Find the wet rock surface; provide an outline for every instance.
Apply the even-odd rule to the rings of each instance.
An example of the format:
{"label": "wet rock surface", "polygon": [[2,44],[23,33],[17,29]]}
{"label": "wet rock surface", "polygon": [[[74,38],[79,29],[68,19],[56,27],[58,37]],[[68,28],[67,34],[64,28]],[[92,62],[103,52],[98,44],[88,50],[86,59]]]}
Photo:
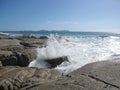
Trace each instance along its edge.
{"label": "wet rock surface", "polygon": [[62,63],[66,61],[66,62],[70,62],[69,61],[67,56],[65,56],[61,57],[52,59],[50,59],[44,61],[49,64],[50,67],[48,68],[54,68]]}

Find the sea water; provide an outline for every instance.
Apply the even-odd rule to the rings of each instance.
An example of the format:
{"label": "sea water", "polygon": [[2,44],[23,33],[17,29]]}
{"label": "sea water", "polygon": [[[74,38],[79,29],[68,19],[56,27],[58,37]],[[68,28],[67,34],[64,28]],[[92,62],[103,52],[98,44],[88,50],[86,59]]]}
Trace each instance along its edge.
{"label": "sea water", "polygon": [[[15,32],[11,34],[31,34],[39,36],[40,35],[44,35],[48,36],[47,45],[46,47],[40,48],[36,48],[37,52],[37,58],[30,63],[29,66],[29,67],[46,68],[50,66],[48,64],[44,62],[44,60],[49,59],[65,56],[67,56],[69,60],[69,62],[64,62],[60,65],[58,65],[55,69],[59,70],[60,71],[65,74],[67,74],[89,63],[95,62],[97,61],[110,60],[119,59],[120,57],[120,36],[119,34],[111,33],[107,33],[89,32],[77,32],[59,31],[39,31],[33,32],[35,31],[30,32],[30,31],[26,33],[24,32],[20,33],[20,32],[15,33]],[[10,33],[9,31],[8,33]]]}

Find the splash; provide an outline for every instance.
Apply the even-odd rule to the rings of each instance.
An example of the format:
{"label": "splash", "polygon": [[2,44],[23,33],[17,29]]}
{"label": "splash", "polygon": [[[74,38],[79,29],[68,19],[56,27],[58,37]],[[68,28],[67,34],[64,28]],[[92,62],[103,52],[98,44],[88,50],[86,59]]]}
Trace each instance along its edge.
{"label": "splash", "polygon": [[107,37],[101,37],[97,36],[97,37],[92,36],[92,37],[87,36],[83,37],[82,36],[78,38],[79,37],[61,37],[57,35],[51,35],[48,40],[47,45],[47,47],[41,48],[37,48],[38,56],[37,54],[37,59],[30,63],[29,67],[31,67],[46,68],[50,66],[44,62],[44,60],[49,59],[50,59],[63,56],[68,56],[69,62],[64,62],[60,65],[55,68],[56,69],[64,73],[65,74],[67,74],[78,68],[79,68],[86,64],[93,62],[107,60],[113,59],[112,58],[120,55],[120,37],[111,36]]}

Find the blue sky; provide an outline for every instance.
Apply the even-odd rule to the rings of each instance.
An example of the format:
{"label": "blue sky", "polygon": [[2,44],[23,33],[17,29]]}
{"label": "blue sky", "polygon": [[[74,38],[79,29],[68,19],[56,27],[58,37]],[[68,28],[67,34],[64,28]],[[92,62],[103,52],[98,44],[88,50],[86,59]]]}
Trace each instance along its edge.
{"label": "blue sky", "polygon": [[0,30],[38,30],[42,29],[53,30],[63,30],[82,31],[95,31],[116,32],[120,32],[120,0],[0,0]]}

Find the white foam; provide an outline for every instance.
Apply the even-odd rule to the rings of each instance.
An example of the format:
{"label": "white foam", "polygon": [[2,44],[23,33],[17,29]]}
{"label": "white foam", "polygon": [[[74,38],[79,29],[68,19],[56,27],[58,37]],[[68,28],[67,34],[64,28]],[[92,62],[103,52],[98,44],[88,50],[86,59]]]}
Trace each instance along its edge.
{"label": "white foam", "polygon": [[81,37],[77,38],[69,37],[62,37],[51,35],[48,40],[46,48],[38,48],[37,50],[38,54],[37,59],[32,62],[31,62],[29,66],[32,67],[45,68],[49,66],[45,63],[44,62],[45,59],[49,59],[57,57],[66,56],[68,56],[70,63],[66,62],[65,62],[55,68],[65,74],[67,74],[80,67],[84,65],[89,63],[98,61],[107,60],[112,56],[118,54],[120,54],[120,38],[118,37],[104,37],[106,38],[98,37]]}
{"label": "white foam", "polygon": [[0,32],[0,34],[5,35],[9,35],[9,33],[6,33]]}

